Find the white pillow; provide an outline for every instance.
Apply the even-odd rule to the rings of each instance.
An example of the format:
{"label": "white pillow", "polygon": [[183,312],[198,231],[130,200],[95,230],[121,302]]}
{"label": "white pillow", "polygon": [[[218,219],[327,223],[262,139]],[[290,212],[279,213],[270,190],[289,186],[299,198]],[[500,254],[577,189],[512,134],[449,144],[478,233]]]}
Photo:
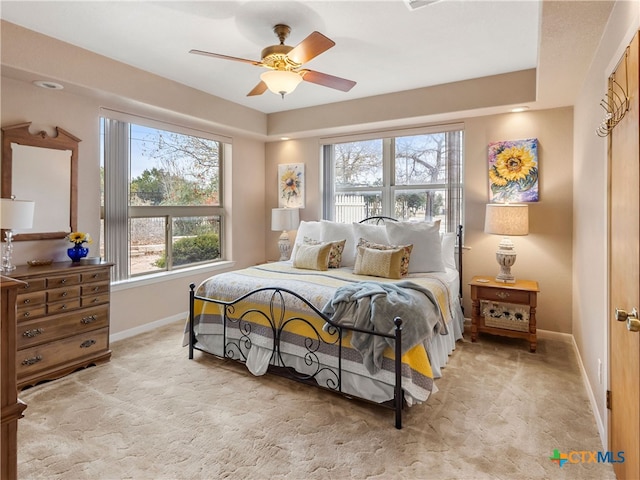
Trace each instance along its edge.
{"label": "white pillow", "polygon": [[334,222],[325,220],[321,220],[321,227],[320,240],[323,242],[334,242],[346,239],[346,241],[342,255],[342,266],[352,267],[355,263],[356,253],[356,242],[354,237],[352,224]]}
{"label": "white pillow", "polygon": [[353,223],[354,238],[357,244],[360,238],[363,238],[370,242],[379,244],[388,245],[390,244],[385,225],[362,224],[358,223]]}
{"label": "white pillow", "polygon": [[444,266],[448,269],[457,269],[455,252],[456,240],[456,233],[451,232],[447,232],[442,235],[441,245],[442,249],[442,257]]}
{"label": "white pillow", "polygon": [[404,245],[413,244],[413,249],[409,266],[409,273],[424,272],[432,272],[445,271],[444,264],[442,258],[442,250],[439,230],[441,222],[437,221],[433,223],[423,222],[390,222],[386,223],[386,228],[390,243],[397,245]]}
{"label": "white pillow", "polygon": [[315,239],[320,239],[321,235],[321,221],[301,221],[298,227],[293,247],[290,258],[294,260],[298,245],[302,244],[304,243],[303,238],[307,237]]}

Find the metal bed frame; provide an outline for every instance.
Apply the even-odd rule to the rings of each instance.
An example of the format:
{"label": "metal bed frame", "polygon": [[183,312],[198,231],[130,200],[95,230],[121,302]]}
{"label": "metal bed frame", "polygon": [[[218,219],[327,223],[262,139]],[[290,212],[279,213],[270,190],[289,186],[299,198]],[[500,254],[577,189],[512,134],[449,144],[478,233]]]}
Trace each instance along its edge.
{"label": "metal bed frame", "polygon": [[[394,320],[394,333],[390,334],[340,325],[336,324],[302,296],[292,290],[275,287],[266,287],[254,290],[230,301],[217,300],[196,295],[195,290],[196,286],[193,282],[190,286],[189,303],[189,359],[193,359],[195,349],[220,358],[246,363],[248,353],[252,345],[251,335],[257,326],[246,319],[250,315],[259,315],[268,323],[272,341],[271,357],[267,371],[299,382],[319,387],[341,395],[395,410],[395,428],[402,429],[402,411],[404,403],[404,394],[402,388],[402,319],[397,316]],[[395,342],[394,372],[395,376],[394,399],[383,403],[378,403],[342,391],[342,370],[343,352],[342,341],[349,332],[358,332],[391,339]],[[196,300],[219,305],[223,336],[223,357],[196,346],[194,305]],[[307,366],[315,371],[303,374],[286,365],[280,346],[285,328],[293,322],[303,322],[314,331],[314,336],[305,338],[305,349],[304,360]],[[322,333],[310,322],[294,313],[289,313],[285,299],[288,295],[298,300],[315,315],[329,326]],[[269,314],[253,308],[241,309],[241,302],[266,293],[269,299]],[[317,353],[328,348],[337,350],[337,367],[332,367],[321,364]],[[460,274],[460,302],[462,299],[462,226],[458,226],[457,232],[458,262],[458,270]],[[371,217],[360,222],[372,222],[397,221],[390,217]],[[232,338],[228,334],[230,327],[237,330],[237,338]],[[317,376],[321,373],[327,377],[322,385]]]}

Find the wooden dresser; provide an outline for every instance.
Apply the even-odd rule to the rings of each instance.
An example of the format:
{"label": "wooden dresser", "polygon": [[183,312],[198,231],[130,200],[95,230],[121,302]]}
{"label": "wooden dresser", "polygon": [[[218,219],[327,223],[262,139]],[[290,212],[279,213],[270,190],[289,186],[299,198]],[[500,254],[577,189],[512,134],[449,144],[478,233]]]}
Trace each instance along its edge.
{"label": "wooden dresser", "polygon": [[18,399],[16,381],[16,366],[14,361],[16,353],[16,292],[20,284],[6,277],[0,276],[1,295],[0,302],[0,324],[1,338],[0,355],[1,359],[0,366],[1,393],[0,466],[0,479],[13,480],[17,478],[17,435],[18,421],[22,416],[26,405]]}
{"label": "wooden dresser", "polygon": [[84,265],[70,262],[60,262],[45,266],[21,266],[11,273],[11,277],[27,282],[17,289],[17,353],[16,364],[18,389],[33,385],[41,381],[56,379],[81,368],[108,361],[111,355],[109,344],[110,263]]}

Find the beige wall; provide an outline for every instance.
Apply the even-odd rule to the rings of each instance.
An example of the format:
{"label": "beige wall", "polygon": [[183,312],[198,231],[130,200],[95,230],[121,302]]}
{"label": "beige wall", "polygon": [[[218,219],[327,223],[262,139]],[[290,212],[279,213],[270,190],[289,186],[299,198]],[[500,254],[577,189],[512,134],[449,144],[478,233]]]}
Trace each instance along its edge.
{"label": "beige wall", "polygon": [[[499,270],[494,255],[500,238],[483,233],[485,205],[488,201],[487,146],[491,141],[535,138],[539,139],[540,185],[540,201],[530,205],[530,236],[514,238],[519,258],[512,270],[517,277],[539,280],[541,290],[538,313],[538,328],[567,333],[571,333],[572,205],[572,108],[558,109],[458,119],[464,122],[465,140],[465,213],[465,245],[472,248],[464,254],[464,285],[465,309],[468,317],[470,310],[469,290],[466,285],[473,275],[494,275]],[[306,139],[269,143],[266,150],[266,166],[267,194],[265,220],[269,217],[271,208],[277,206],[277,165],[282,163],[304,162],[307,176],[306,189],[306,208],[301,211],[301,220],[316,220],[321,218],[320,176],[320,138],[314,137]],[[272,232],[267,239],[267,258],[277,258],[277,232]]]}

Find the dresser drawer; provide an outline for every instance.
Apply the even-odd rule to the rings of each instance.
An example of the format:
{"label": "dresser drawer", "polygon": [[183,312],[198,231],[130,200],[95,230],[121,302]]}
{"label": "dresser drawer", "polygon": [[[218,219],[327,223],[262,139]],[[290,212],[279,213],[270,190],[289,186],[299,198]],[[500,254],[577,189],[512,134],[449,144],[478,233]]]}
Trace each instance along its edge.
{"label": "dresser drawer", "polygon": [[19,381],[23,378],[54,367],[59,367],[76,362],[91,356],[108,350],[108,327],[68,337],[52,343],[48,343],[18,351],[16,364],[16,368]]}
{"label": "dresser drawer", "polygon": [[109,312],[106,306],[79,311],[65,315],[61,315],[23,322],[18,324],[17,333],[17,349],[20,350],[31,346],[48,342],[72,335],[109,326]]}
{"label": "dresser drawer", "polygon": [[81,307],[88,307],[108,303],[110,298],[109,292],[101,295],[85,296],[81,297]]}
{"label": "dresser drawer", "polygon": [[47,292],[47,302],[49,303],[61,301],[67,301],[76,298],[80,296],[81,287],[79,285],[75,286],[54,289]]}
{"label": "dresser drawer", "polygon": [[110,278],[110,271],[102,269],[99,271],[82,273],[81,278],[82,283],[98,282],[105,281],[109,282]]}
{"label": "dresser drawer", "polygon": [[17,296],[16,306],[19,308],[24,306],[27,307],[35,306],[44,304],[46,301],[47,295],[45,291],[38,291],[30,293],[22,294]]}
{"label": "dresser drawer", "polygon": [[47,304],[47,312],[49,315],[59,313],[63,313],[75,309],[80,308],[81,301],[79,297],[76,297],[67,301]]}
{"label": "dresser drawer", "polygon": [[49,277],[47,280],[47,288],[51,289],[52,288],[63,287],[73,285],[78,285],[81,280],[81,275],[78,273],[74,274],[68,274],[63,276],[59,276]]}
{"label": "dresser drawer", "polygon": [[81,288],[81,295],[84,296],[100,294],[107,293],[107,295],[110,291],[110,285],[107,281],[106,283],[99,283],[84,285]]}
{"label": "dresser drawer", "polygon": [[17,322],[19,323],[22,321],[28,320],[46,315],[47,311],[47,308],[45,304],[37,305],[17,308]]}
{"label": "dresser drawer", "polygon": [[44,290],[46,287],[46,278],[37,278],[35,279],[24,279],[25,284],[21,284],[17,291],[19,295],[35,291]]}
{"label": "dresser drawer", "polygon": [[519,303],[529,304],[530,298],[530,293],[526,291],[483,287],[478,287],[478,298],[500,302]]}

